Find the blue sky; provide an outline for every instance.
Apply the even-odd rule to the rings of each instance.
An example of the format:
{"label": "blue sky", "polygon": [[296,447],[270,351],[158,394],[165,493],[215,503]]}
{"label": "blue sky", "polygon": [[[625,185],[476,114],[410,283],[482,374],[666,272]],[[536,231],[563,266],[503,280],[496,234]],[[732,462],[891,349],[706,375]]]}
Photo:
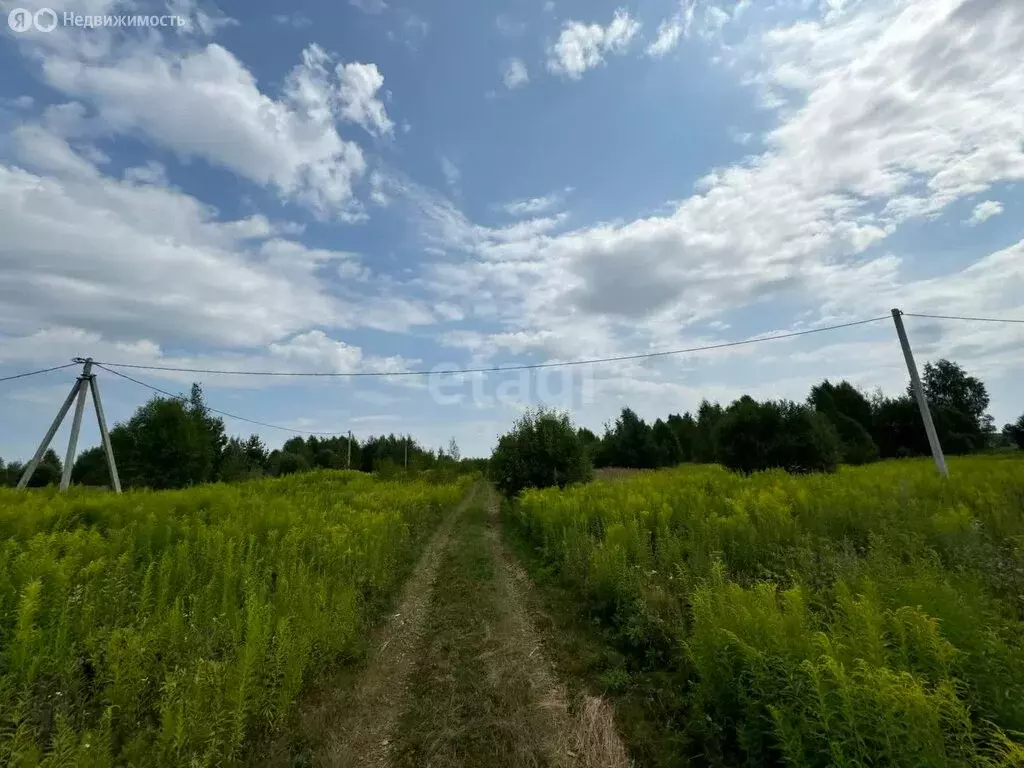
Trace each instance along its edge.
{"label": "blue sky", "polygon": [[[1022,317],[1024,288],[1024,122],[1024,7],[1013,0],[818,0],[639,2],[431,3],[364,0],[278,4],[72,0],[49,6],[62,15],[176,14],[182,27],[2,29],[0,62],[0,377],[85,357],[136,365],[335,373],[453,369],[581,359],[693,347],[886,315],[892,306],[919,313]],[[800,399],[825,376],[898,392],[907,376],[891,322],[746,347],[540,374],[498,374],[450,378],[262,379],[135,370],[136,378],[178,392],[199,378],[214,407],[292,429],[366,434],[407,430],[434,447],[455,437],[467,455],[484,455],[521,409],[538,401],[570,409],[578,422],[596,429],[628,404],[648,418],[693,409],[703,397],[728,402],[743,393]],[[919,362],[948,355],[984,378],[1000,425],[1024,411],[1022,326],[906,319]],[[28,456],[74,378],[71,370],[0,385],[0,457]],[[109,418],[123,420],[150,395],[145,388],[100,372]],[[279,445],[289,434],[228,419],[229,429]],[[2,11],[40,9],[43,2],[3,0]],[[82,446],[96,442],[95,428],[86,426]]]}

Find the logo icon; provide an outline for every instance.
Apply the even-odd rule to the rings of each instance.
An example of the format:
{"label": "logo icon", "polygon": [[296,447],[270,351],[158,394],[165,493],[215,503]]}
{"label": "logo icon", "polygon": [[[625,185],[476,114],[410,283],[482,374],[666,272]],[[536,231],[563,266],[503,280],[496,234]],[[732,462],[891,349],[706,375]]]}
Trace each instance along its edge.
{"label": "logo icon", "polygon": [[58,21],[56,12],[49,8],[44,7],[37,11],[34,15],[33,19],[35,27],[42,32],[51,32],[57,25]]}
{"label": "logo icon", "polygon": [[10,11],[8,17],[8,24],[11,30],[17,33],[24,33],[34,28],[42,32],[49,32],[56,28],[58,21],[56,11],[44,7],[33,13],[25,8],[15,8]]}
{"label": "logo icon", "polygon": [[9,12],[8,19],[8,23],[11,30],[18,33],[22,33],[27,31],[33,27],[33,14],[28,10],[21,8],[14,8]]}

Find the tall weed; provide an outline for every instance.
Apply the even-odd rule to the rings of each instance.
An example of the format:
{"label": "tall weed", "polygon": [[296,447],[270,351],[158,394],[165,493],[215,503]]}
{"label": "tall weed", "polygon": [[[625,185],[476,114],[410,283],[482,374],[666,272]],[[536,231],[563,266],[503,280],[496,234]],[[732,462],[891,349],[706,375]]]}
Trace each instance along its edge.
{"label": "tall weed", "polygon": [[635,664],[654,670],[669,665],[689,680],[686,691],[671,691],[684,700],[690,756],[715,765],[1014,765],[1021,755],[1024,709],[1024,461],[989,457],[953,459],[949,480],[940,479],[927,461],[899,461],[841,470],[837,475],[796,477],[773,471],[742,478],[716,467],[687,467],[561,490],[528,491],[509,508],[514,519],[566,582],[581,594]]}

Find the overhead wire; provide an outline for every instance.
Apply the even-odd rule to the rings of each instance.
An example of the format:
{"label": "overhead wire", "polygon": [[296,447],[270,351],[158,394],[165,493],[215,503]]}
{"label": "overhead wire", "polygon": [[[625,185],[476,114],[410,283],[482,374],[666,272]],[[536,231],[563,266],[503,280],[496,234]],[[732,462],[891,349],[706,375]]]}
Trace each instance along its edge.
{"label": "overhead wire", "polygon": [[868,319],[770,336],[754,337],[742,340],[681,349],[572,361],[564,361],[480,368],[441,370],[346,372],[290,372],[268,371],[238,371],[151,365],[104,362],[94,364],[108,369],[117,368],[215,375],[286,377],[323,377],[332,378],[390,377],[429,376],[505,372],[579,366],[647,359],[702,352],[748,345],[769,341],[776,341],[873,323],[891,318],[887,315]]}
{"label": "overhead wire", "polygon": [[962,316],[940,315],[917,313],[904,312],[903,315],[907,317],[911,317],[935,319],[963,321],[1000,323],[1024,323],[1024,319],[1002,318],[991,318]]}
{"label": "overhead wire", "polygon": [[79,364],[75,362],[62,365],[44,369],[32,371],[0,378],[0,382],[10,381],[47,373],[68,368]]}
{"label": "overhead wire", "polygon": [[[116,370],[116,368],[182,373],[214,375],[321,378],[346,378],[431,376],[509,372],[591,365],[649,359],[738,347],[771,341],[788,339],[875,323],[889,319],[889,315],[769,336],[759,336],[736,341],[680,349],[580,360],[462,369],[437,370],[346,372],[289,372],[248,370],[238,371],[93,361],[93,365],[114,375],[172,399],[186,399],[181,395],[175,394]],[[319,436],[340,436],[348,433],[321,432],[285,427],[256,420],[208,407],[209,412],[249,424],[299,434]],[[904,316],[921,318],[962,321],[1009,323],[1024,323],[1024,319],[974,317],[903,312]],[[79,364],[81,360],[63,365],[1,378],[1,382],[29,377],[68,368]]]}
{"label": "overhead wire", "polygon": [[[215,414],[247,423],[268,428],[299,434],[318,436],[342,436],[348,434],[344,432],[337,433],[327,432],[320,432],[290,428],[251,419],[207,406],[206,410]],[[188,400],[183,395],[175,394],[107,367],[102,364],[94,363],[95,366],[112,374],[158,393],[176,400]]]}
{"label": "overhead wire", "polygon": [[[447,375],[531,370],[653,358],[742,346],[766,341],[779,340],[874,323],[888,318],[885,316],[772,336],[756,337],[734,342],[729,342],[685,349],[576,361],[544,363],[514,366],[440,371],[411,371],[395,373],[382,372],[330,373],[294,373],[247,371],[225,371],[209,369],[200,369],[93,362],[94,366],[143,387],[173,399],[184,399],[183,397],[118,371],[115,367],[183,373],[193,373],[219,375],[275,376],[364,377]],[[286,427],[267,423],[208,407],[207,411],[229,418],[263,427],[299,434],[319,436],[340,436],[347,433],[317,432]]]}

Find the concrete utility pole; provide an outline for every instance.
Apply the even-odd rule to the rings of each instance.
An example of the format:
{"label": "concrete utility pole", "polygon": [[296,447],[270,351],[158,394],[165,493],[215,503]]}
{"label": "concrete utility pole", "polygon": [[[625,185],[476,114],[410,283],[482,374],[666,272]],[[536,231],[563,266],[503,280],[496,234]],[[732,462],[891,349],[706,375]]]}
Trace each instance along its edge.
{"label": "concrete utility pole", "polygon": [[77,400],[68,447],[59,488],[61,492],[69,487],[87,394],[91,390],[101,437],[102,445],[107,461],[112,487],[117,494],[122,491],[99,392],[96,376],[92,372],[93,359],[76,358],[74,362],[83,364],[83,369],[39,446],[35,454],[26,467],[17,487],[21,489],[26,487],[64,419],[73,401]]}
{"label": "concrete utility pole", "polygon": [[904,355],[911,381],[911,385],[918,404],[933,457],[940,475],[948,478],[948,470],[941,445],[934,425],[927,400],[922,385],[909,341],[903,323],[901,310],[894,307],[891,311]]}
{"label": "concrete utility pole", "polygon": [[348,431],[347,452],[347,459],[346,468],[351,470],[351,451],[352,435],[351,431]]}
{"label": "concrete utility pole", "polygon": [[408,459],[409,439],[408,435],[405,440],[405,469],[408,469]]}

